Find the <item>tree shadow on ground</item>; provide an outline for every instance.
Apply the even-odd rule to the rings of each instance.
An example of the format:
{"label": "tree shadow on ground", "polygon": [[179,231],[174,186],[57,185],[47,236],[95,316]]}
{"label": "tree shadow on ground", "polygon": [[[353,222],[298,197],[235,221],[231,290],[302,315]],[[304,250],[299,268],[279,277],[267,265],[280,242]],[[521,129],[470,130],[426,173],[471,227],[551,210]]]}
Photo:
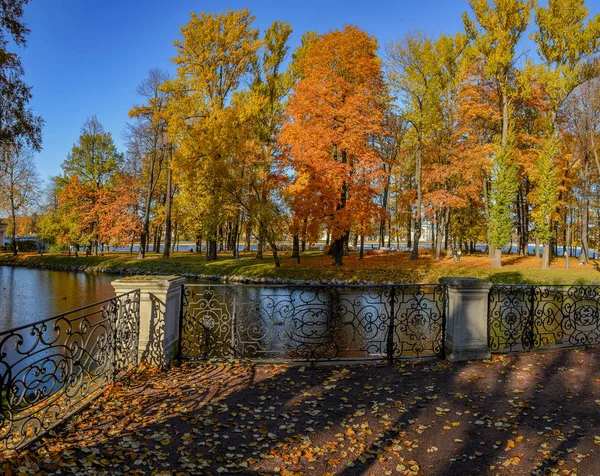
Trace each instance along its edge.
{"label": "tree shadow on ground", "polygon": [[37,445],[33,452],[42,472],[117,474],[134,470],[146,475],[155,470],[176,470],[194,474],[344,474],[417,474],[438,475],[493,474],[501,469],[508,475],[578,468],[579,474],[592,474],[600,461],[593,438],[600,424],[595,402],[598,389],[599,351],[592,349],[499,356],[487,361],[452,364],[444,361],[408,362],[392,365],[336,365],[302,366],[205,363],[180,365],[166,373],[142,374],[67,424],[56,435]]}

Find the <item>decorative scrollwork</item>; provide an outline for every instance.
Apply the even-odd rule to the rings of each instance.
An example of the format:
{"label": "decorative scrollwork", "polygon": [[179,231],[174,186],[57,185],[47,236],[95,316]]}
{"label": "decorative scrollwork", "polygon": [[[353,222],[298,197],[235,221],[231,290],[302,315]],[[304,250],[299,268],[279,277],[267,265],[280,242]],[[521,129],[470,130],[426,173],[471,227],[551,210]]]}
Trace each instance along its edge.
{"label": "decorative scrollwork", "polygon": [[2,387],[0,398],[0,450],[19,449],[42,435],[80,409],[105,389],[106,385],[120,378],[136,364],[139,330],[139,291],[134,291],[32,324],[9,330],[0,333],[0,376]]}
{"label": "decorative scrollwork", "polygon": [[180,351],[181,358],[220,358],[318,360],[343,359],[376,359],[443,354],[443,329],[445,316],[446,294],[444,285],[415,285],[343,286],[328,285],[274,286],[211,285],[185,285],[183,293]]}
{"label": "decorative scrollwork", "polygon": [[600,342],[600,285],[569,285],[551,286],[529,285],[494,285],[490,291],[488,319],[489,325],[489,343],[492,351],[506,352],[565,346],[575,346],[596,344]]}

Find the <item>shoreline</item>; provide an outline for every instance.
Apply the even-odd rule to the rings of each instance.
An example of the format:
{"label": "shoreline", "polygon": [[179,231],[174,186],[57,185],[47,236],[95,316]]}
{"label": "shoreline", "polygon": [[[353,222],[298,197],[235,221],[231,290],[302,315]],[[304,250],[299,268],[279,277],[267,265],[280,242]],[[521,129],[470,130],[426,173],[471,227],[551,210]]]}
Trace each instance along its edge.
{"label": "shoreline", "polygon": [[151,255],[141,261],[134,255],[108,252],[103,256],[77,257],[60,254],[21,253],[16,257],[9,253],[0,253],[0,266],[5,266],[57,271],[95,273],[118,276],[137,276],[178,275],[188,279],[217,283],[233,283],[282,285],[321,284],[355,285],[394,284],[437,284],[442,277],[472,277],[504,284],[576,285],[581,284],[598,284],[600,280],[599,268],[592,262],[586,265],[573,265],[566,271],[564,258],[558,257],[552,261],[550,269],[540,270],[540,260],[530,256],[510,255],[503,257],[503,268],[491,268],[491,259],[481,253],[463,255],[459,262],[443,256],[441,260],[436,261],[430,252],[424,251],[417,262],[412,260],[409,252],[381,252],[369,251],[362,260],[355,251],[344,259],[344,267],[334,267],[331,258],[320,251],[309,251],[301,255],[301,264],[286,251],[280,255],[281,267],[275,268],[269,253],[262,259],[257,259],[254,253],[246,252],[238,260],[225,253],[220,254],[218,260],[207,262],[202,255],[186,253],[176,253],[166,260],[158,255]]}
{"label": "shoreline", "polygon": [[234,275],[204,274],[184,272],[174,273],[169,273],[158,271],[152,271],[135,268],[117,267],[103,267],[91,265],[87,266],[55,264],[53,263],[29,263],[23,260],[19,261],[14,260],[6,261],[0,256],[0,266],[7,266],[17,268],[40,269],[54,271],[95,273],[119,276],[158,276],[168,274],[172,274],[189,279],[212,281],[217,284],[225,284],[232,283],[261,285],[259,284],[300,285],[321,285],[325,284],[336,285],[365,285],[369,286],[380,285],[405,284],[429,284],[427,283],[399,283],[389,282],[377,283],[373,281],[357,280],[343,280],[339,279],[325,280],[310,280],[292,279],[269,277],[254,277]]}

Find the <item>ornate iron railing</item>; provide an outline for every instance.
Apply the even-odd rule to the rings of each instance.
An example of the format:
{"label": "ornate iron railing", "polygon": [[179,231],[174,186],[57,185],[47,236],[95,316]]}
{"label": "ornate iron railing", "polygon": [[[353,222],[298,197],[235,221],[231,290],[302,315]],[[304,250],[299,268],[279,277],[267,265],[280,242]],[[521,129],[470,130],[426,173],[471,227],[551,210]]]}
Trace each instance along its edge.
{"label": "ornate iron railing", "polygon": [[234,358],[245,359],[285,359],[310,361],[340,359],[394,359],[404,357],[442,356],[447,297],[446,288],[442,285],[378,285],[372,286],[344,285],[257,286],[251,285],[193,285],[185,284],[182,291],[183,301],[180,325],[180,359]]}
{"label": "ornate iron railing", "polygon": [[507,352],[556,347],[592,345],[600,342],[600,285],[495,285],[490,289],[488,314],[489,336],[489,347],[494,352]]}
{"label": "ornate iron railing", "polygon": [[37,322],[6,331],[0,333],[0,378],[2,384],[0,398],[0,450],[19,449],[41,436],[81,409],[102,392],[110,384],[124,376],[138,362],[139,314],[140,291],[137,290]]}

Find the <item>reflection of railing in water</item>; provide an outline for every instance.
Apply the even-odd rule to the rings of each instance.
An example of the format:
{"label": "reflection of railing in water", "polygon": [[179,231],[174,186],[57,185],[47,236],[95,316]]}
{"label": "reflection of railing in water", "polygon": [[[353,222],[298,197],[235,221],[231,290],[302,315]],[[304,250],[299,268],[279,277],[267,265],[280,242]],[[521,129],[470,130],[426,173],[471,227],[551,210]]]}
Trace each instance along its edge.
{"label": "reflection of railing in water", "polygon": [[590,345],[600,343],[600,285],[495,285],[490,289],[488,314],[489,336],[489,346],[492,351],[503,352],[530,350],[542,348]]}
{"label": "reflection of railing in water", "polygon": [[261,286],[249,285],[186,285],[182,288],[183,301],[180,329],[180,358],[187,359],[225,358],[315,360],[348,359],[392,359],[403,357],[438,356],[443,355],[443,341],[446,306],[446,291],[444,285],[376,285],[372,286],[352,285],[339,286],[333,285]]}
{"label": "reflection of railing in water", "polygon": [[2,384],[2,392],[0,396],[0,450],[22,448],[79,410],[105,389],[107,385],[121,378],[137,363],[138,355],[140,290],[125,294],[44,320],[0,333],[0,377]]}

